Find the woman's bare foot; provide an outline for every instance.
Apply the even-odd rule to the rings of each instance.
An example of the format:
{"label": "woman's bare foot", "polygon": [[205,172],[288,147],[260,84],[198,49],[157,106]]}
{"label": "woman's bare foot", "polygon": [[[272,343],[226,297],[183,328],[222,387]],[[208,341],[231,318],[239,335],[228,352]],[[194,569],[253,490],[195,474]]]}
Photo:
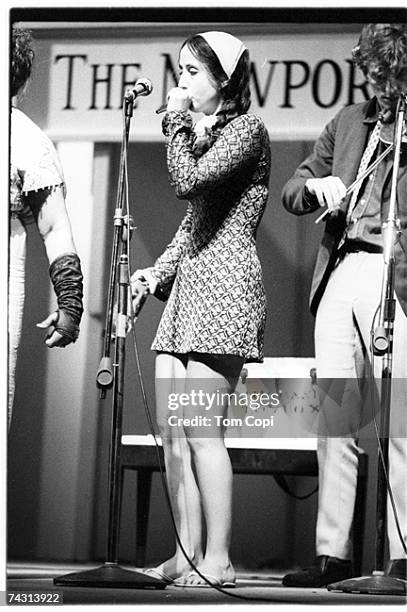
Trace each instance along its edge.
{"label": "woman's bare foot", "polygon": [[[183,554],[175,555],[157,566],[152,568],[147,568],[143,570],[143,572],[154,578],[160,579],[169,584],[174,580],[189,573],[191,567],[188,563]],[[199,563],[202,559],[195,556],[192,556],[191,559],[194,564]]]}
{"label": "woman's bare foot", "polygon": [[[202,563],[196,565],[199,573],[206,577],[209,582],[218,586],[234,586],[236,579],[236,575],[233,566],[230,562],[224,563],[220,563],[215,560],[204,559]],[[176,579],[174,583],[176,586],[197,587],[203,587],[210,586],[196,571],[188,571],[187,573]]]}

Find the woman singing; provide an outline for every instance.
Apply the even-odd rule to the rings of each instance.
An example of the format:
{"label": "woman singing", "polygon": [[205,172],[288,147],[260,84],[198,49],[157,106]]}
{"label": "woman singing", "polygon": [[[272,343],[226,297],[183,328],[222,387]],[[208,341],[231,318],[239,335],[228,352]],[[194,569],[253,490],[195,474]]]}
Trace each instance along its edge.
{"label": "woman singing", "polygon": [[[266,206],[270,168],[270,148],[268,134],[262,120],[247,113],[250,103],[248,50],[235,36],[222,32],[207,32],[189,37],[181,48],[179,58],[179,84],[169,92],[167,110],[163,120],[169,178],[178,198],[188,200],[186,214],[173,240],[152,268],[138,271],[132,276],[132,283],[141,278],[148,282],[151,294],[158,289],[169,297],[152,347],[156,352],[156,388],[157,418],[164,449],[166,470],[177,528],[184,547],[200,571],[211,582],[223,586],[234,586],[235,574],[229,555],[231,531],[232,470],[224,439],[223,417],[228,407],[222,396],[233,392],[244,362],[262,361],[266,306],[261,266],[256,251],[256,232]],[[177,545],[175,555],[147,573],[179,586],[205,587],[209,585],[195,572],[190,572],[188,563]],[[168,402],[182,395],[191,401],[178,406]],[[194,126],[190,111],[204,114]],[[206,547],[203,551],[202,534],[203,517],[206,528]]]}

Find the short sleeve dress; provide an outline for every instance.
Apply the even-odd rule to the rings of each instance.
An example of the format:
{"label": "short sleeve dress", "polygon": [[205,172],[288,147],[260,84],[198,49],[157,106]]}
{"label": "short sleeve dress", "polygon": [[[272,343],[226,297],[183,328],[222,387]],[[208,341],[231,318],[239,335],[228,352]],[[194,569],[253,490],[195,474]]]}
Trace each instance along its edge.
{"label": "short sleeve dress", "polygon": [[24,299],[26,243],[26,235],[25,224],[32,220],[32,214],[26,200],[27,196],[30,192],[64,186],[64,178],[60,162],[54,146],[46,134],[28,117],[20,109],[12,108],[11,116],[10,145],[10,193],[9,206],[10,224],[9,247],[9,283],[8,287],[9,305],[9,364],[8,407],[10,419],[14,396],[15,384],[15,371],[18,347],[20,341]]}
{"label": "short sleeve dress", "polygon": [[188,200],[187,212],[175,236],[152,269],[160,287],[169,297],[152,346],[152,350],[183,354],[192,352],[242,356],[247,362],[263,360],[266,299],[261,267],[256,248],[256,233],[267,203],[271,159],[269,136],[262,120],[257,116],[245,114],[230,120],[215,137],[209,149],[201,155],[195,151],[192,119],[189,113],[172,111],[165,114],[162,131],[166,137],[167,157],[170,181],[178,198]]}

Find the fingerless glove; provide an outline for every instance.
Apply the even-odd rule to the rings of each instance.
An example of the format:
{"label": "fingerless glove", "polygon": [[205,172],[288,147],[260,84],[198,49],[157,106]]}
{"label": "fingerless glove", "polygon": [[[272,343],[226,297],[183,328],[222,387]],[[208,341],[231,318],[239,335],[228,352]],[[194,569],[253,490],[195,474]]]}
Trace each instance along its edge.
{"label": "fingerless glove", "polygon": [[55,324],[55,329],[69,341],[66,343],[75,342],[79,334],[79,327],[83,311],[83,278],[81,270],[80,260],[77,254],[73,253],[58,256],[52,263],[49,268],[49,273],[57,299],[59,314],[58,320]]}

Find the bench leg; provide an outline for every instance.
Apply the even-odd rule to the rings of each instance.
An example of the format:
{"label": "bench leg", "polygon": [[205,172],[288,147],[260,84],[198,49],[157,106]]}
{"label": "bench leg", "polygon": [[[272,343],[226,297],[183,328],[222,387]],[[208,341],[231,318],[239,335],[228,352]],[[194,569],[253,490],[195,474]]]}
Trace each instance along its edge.
{"label": "bench leg", "polygon": [[152,478],[152,469],[137,469],[137,503],[136,548],[136,566],[142,568],[145,564],[147,539],[149,510]]}

